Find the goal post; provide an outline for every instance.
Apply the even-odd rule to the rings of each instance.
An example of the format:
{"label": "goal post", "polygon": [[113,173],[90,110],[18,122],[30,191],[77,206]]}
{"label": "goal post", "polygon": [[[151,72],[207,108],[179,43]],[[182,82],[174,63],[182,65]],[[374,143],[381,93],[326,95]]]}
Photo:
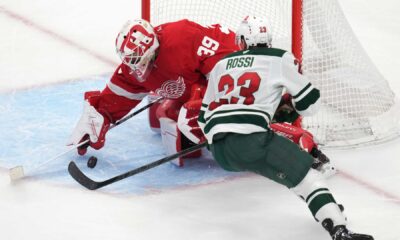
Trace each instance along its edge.
{"label": "goal post", "polygon": [[337,0],[142,0],[142,18],[148,20],[155,26],[166,22],[170,22],[186,18],[204,25],[218,23],[234,30],[239,26],[241,20],[247,15],[264,16],[268,19],[273,40],[272,45],[292,52],[302,63],[303,74],[321,91],[321,109],[315,116],[303,118],[303,127],[312,132],[321,145],[329,147],[351,147],[379,142],[394,138],[399,135],[400,124],[400,109],[396,98],[388,83],[380,73],[370,59],[355,36]]}
{"label": "goal post", "polygon": [[150,8],[151,0],[141,0],[141,14],[142,19],[146,20],[150,22],[151,21],[150,16]]}
{"label": "goal post", "polygon": [[291,49],[294,56],[302,63],[302,42],[303,36],[302,37],[303,30],[302,32],[303,13],[302,9],[303,5],[303,0],[292,0],[292,22],[291,29],[292,34],[291,41]]}

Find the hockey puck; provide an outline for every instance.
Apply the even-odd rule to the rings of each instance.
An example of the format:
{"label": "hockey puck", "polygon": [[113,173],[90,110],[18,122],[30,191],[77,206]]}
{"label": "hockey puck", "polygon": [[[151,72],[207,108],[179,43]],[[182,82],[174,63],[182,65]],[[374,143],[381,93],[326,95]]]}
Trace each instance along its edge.
{"label": "hockey puck", "polygon": [[88,160],[87,162],[87,166],[90,168],[94,168],[96,166],[97,162],[97,158],[95,156],[91,156]]}

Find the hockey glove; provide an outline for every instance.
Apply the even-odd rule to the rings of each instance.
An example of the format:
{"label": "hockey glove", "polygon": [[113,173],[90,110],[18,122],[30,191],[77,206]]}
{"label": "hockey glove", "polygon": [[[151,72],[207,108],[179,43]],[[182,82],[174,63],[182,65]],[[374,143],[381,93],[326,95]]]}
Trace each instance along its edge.
{"label": "hockey glove", "polygon": [[105,136],[110,126],[110,120],[105,112],[97,110],[93,105],[96,101],[99,92],[89,92],[85,94],[86,101],[84,102],[84,106],[83,113],[81,117],[75,127],[67,144],[68,145],[76,145],[84,141],[89,140],[89,143],[81,146],[77,149],[79,155],[84,155],[87,151],[87,147],[89,146],[97,150],[103,147],[105,143]]}
{"label": "hockey glove", "polygon": [[295,109],[292,102],[292,98],[291,94],[285,93],[282,97],[274,116],[273,121],[276,122],[280,123],[285,122],[294,123],[300,116]]}

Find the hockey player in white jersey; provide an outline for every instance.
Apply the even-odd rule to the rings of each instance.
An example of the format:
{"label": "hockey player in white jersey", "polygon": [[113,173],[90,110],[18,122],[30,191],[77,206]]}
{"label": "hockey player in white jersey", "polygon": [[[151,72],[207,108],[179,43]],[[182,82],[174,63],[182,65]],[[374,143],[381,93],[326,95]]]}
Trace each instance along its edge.
{"label": "hockey player in white jersey", "polygon": [[269,126],[280,101],[284,90],[292,95],[293,105],[299,114],[306,116],[315,113],[318,109],[320,93],[299,71],[298,63],[292,54],[281,49],[272,48],[271,44],[272,40],[265,19],[247,16],[240,26],[236,34],[237,42],[241,45],[243,50],[229,55],[219,61],[211,72],[206,92],[202,104],[198,122],[207,139],[210,151],[220,166],[229,171],[250,171],[266,177],[287,187],[306,202],[313,216],[329,233],[333,240],[374,240],[370,235],[352,233],[346,226],[347,221],[319,171],[312,169],[313,158],[290,140],[273,132]]}

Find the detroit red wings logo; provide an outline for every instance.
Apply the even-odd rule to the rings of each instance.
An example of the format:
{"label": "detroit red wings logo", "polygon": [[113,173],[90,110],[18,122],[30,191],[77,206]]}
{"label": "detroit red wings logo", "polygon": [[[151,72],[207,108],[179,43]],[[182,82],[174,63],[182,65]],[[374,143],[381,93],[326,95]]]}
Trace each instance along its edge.
{"label": "detroit red wings logo", "polygon": [[177,80],[170,80],[166,81],[162,84],[160,88],[159,88],[155,91],[158,95],[163,97],[166,98],[174,99],[178,98],[182,96],[186,88],[183,77],[179,76]]}

